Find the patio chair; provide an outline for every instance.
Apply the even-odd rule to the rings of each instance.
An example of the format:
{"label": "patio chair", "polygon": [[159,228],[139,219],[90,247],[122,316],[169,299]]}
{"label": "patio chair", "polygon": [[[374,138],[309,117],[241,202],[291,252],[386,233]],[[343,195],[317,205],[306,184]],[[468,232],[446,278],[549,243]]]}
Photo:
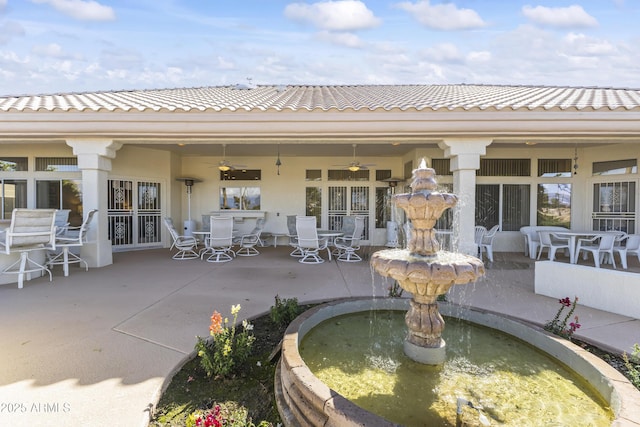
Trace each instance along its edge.
{"label": "patio chair", "polygon": [[543,230],[538,232],[539,238],[538,249],[538,254],[537,259],[540,259],[543,251],[547,248],[548,256],[549,260],[554,261],[556,252],[560,249],[570,250],[569,238],[561,237],[556,235],[550,231]]}
{"label": "patio chair", "polygon": [[477,246],[477,251],[478,257],[482,258],[481,257],[482,253],[482,249],[481,244],[482,244],[482,240],[487,231],[486,227],[475,225],[474,241]]}
{"label": "patio chair", "polygon": [[287,225],[289,241],[289,245],[294,248],[290,255],[290,256],[295,257],[303,257],[303,252],[298,246],[298,242],[296,226],[296,221],[297,215],[287,215]]}
{"label": "patio chair", "polygon": [[614,252],[619,254],[623,268],[624,269],[628,269],[627,258],[628,254],[633,254],[637,256],[639,263],[640,261],[640,234],[628,234],[617,240],[613,248]]}
{"label": "patio chair", "polygon": [[70,209],[62,209],[56,211],[55,219],[54,224],[56,228],[56,235],[59,236],[64,235],[69,224],[68,217],[69,219]]}
{"label": "patio chair", "polygon": [[488,231],[483,235],[480,241],[480,254],[482,258],[482,252],[485,251],[490,262],[493,262],[493,241],[499,229],[499,225],[497,224]]}
{"label": "patio chair", "polygon": [[338,251],[337,260],[347,262],[358,262],[363,260],[357,252],[360,248],[360,241],[364,232],[364,217],[356,216],[354,219],[354,226],[352,234],[335,238],[335,245]]}
{"label": "patio chair", "polygon": [[92,220],[98,209],[94,209],[89,212],[80,227],[67,227],[65,234],[56,236],[56,250],[61,248],[60,252],[50,251],[49,255],[49,259],[47,263],[50,266],[59,265],[63,265],[64,276],[68,276],[69,272],[69,264],[79,263],[84,263],[86,272],[88,269],[88,263],[77,254],[70,252],[70,248],[81,248],[86,241],[86,236]]}
{"label": "patio chair", "polygon": [[613,249],[616,237],[616,234],[612,233],[606,233],[587,239],[579,239],[576,250],[576,260],[579,259],[581,251],[583,251],[584,260],[587,256],[587,253],[591,253],[594,259],[595,268],[600,268],[600,264],[604,262],[606,255],[611,262],[615,270],[616,267]]}
{"label": "patio chair", "polygon": [[317,223],[316,216],[298,216],[296,219],[296,225],[298,245],[302,253],[302,257],[298,261],[305,264],[317,264],[325,262],[319,255],[319,251],[322,250],[327,249],[327,240],[319,238],[317,234],[316,221]]}
{"label": "patio chair", "polygon": [[5,240],[0,240],[0,244],[5,254],[20,254],[19,259],[4,269],[2,274],[18,274],[18,289],[23,288],[25,273],[28,281],[32,272],[47,272],[51,282],[53,274],[46,266],[35,261],[29,256],[32,251],[55,250],[55,209],[13,209],[11,223],[8,229],[3,232]]}
{"label": "patio chair", "polygon": [[255,256],[261,254],[256,248],[257,245],[262,243],[261,240],[261,234],[264,227],[265,218],[259,218],[256,220],[256,224],[254,228],[250,233],[242,235],[238,237],[233,239],[235,244],[239,245],[240,247],[236,252],[236,256]]}
{"label": "patio chair", "polygon": [[232,217],[212,216],[210,219],[210,236],[205,239],[205,247],[200,256],[204,259],[205,254],[209,256],[206,259],[207,262],[214,262],[218,263],[231,261],[236,255],[232,249],[233,243],[233,228],[234,222]]}
{"label": "patio chair", "polygon": [[164,223],[170,234],[173,242],[170,249],[174,248],[178,250],[173,256],[172,258],[178,260],[194,259],[199,258],[199,254],[195,252],[197,245],[196,237],[180,235],[175,228],[171,218],[165,217],[164,219]]}

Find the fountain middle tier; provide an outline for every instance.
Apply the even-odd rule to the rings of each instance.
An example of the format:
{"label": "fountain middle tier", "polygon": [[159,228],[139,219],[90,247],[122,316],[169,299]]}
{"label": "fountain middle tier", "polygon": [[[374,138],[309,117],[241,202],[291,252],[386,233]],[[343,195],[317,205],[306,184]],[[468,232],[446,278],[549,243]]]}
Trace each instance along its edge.
{"label": "fountain middle tier", "polygon": [[421,256],[413,254],[409,249],[388,249],[375,252],[372,256],[370,263],[376,272],[382,276],[395,279],[403,289],[412,294],[417,301],[425,303],[435,302],[438,295],[445,294],[451,286],[458,284],[466,284],[474,282],[478,277],[484,276],[485,272],[484,265],[480,259],[465,254],[440,251],[431,256]]}

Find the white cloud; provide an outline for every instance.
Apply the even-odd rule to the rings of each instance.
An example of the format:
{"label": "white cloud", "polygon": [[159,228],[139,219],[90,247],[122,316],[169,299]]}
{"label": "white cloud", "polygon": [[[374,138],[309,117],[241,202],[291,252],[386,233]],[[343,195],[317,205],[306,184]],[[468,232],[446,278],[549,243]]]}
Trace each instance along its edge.
{"label": "white cloud", "polygon": [[359,48],[363,46],[363,43],[360,38],[356,35],[352,33],[344,32],[333,32],[323,31],[317,34],[318,39],[338,45],[353,48]]}
{"label": "white cloud", "polygon": [[32,47],[31,52],[37,55],[59,59],[67,59],[80,60],[83,58],[79,55],[64,52],[62,48],[59,44],[55,43],[51,43],[46,45],[36,45]]}
{"label": "white cloud", "polygon": [[17,22],[13,21],[8,21],[0,24],[0,45],[7,43],[11,39],[16,36],[25,36],[25,30],[21,24]]}
{"label": "white cloud", "polygon": [[285,8],[284,13],[286,17],[295,21],[312,24],[319,29],[329,31],[351,31],[367,29],[377,27],[382,22],[366,6],[363,2],[356,0],[339,0],[337,1],[324,1],[310,4],[302,3],[292,3]]}
{"label": "white cloud", "polygon": [[616,47],[606,40],[600,40],[589,37],[583,34],[570,33],[565,37],[565,41],[569,44],[569,48],[577,55],[602,56],[610,55],[616,53]]}
{"label": "white cloud", "polygon": [[115,19],[115,11],[111,7],[102,5],[96,1],[90,0],[31,0],[32,2],[41,4],[43,3],[51,5],[55,9],[64,14],[78,20],[85,21],[110,21]]}
{"label": "white cloud", "polygon": [[218,55],[217,60],[217,65],[218,69],[223,69],[230,70],[235,68],[235,64],[233,62],[226,59]]}
{"label": "white cloud", "polygon": [[424,58],[434,62],[445,63],[460,63],[463,59],[463,55],[459,51],[456,45],[449,43],[442,43],[430,47],[425,49],[422,53],[422,55]]}
{"label": "white cloud", "polygon": [[527,5],[522,8],[522,12],[524,16],[536,24],[543,26],[562,28],[576,28],[593,27],[598,25],[597,20],[586,12],[580,5],[574,5],[566,7],[550,7],[540,6],[532,7]]}
{"label": "white cloud", "polygon": [[419,23],[433,29],[442,30],[460,30],[478,28],[486,26],[486,24],[480,16],[473,9],[459,8],[451,3],[431,5],[429,0],[423,0],[415,3],[407,2],[398,3],[397,7],[410,13]]}
{"label": "white cloud", "polygon": [[467,61],[476,63],[483,62],[487,63],[492,60],[492,56],[491,52],[487,51],[472,51],[474,52],[470,52],[467,56]]}
{"label": "white cloud", "polygon": [[4,8],[5,8],[7,4],[7,0],[0,0],[0,11],[4,10]]}

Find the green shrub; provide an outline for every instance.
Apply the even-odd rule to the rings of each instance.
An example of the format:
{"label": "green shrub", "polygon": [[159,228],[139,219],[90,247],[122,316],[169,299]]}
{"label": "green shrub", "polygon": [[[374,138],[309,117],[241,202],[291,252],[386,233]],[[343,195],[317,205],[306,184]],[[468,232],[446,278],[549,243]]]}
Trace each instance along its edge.
{"label": "green shrub", "polygon": [[636,388],[640,389],[640,344],[634,344],[634,349],[631,356],[628,356],[626,352],[622,355],[626,367],[628,371],[628,375],[631,381]]}
{"label": "green shrub", "polygon": [[275,298],[275,305],[270,308],[270,317],[273,323],[281,327],[289,324],[302,312],[302,308],[300,307],[297,298],[283,299],[276,295]]}
{"label": "green shrub", "polygon": [[242,325],[242,330],[238,332],[236,326],[237,317],[240,309],[240,304],[231,307],[231,312],[233,316],[233,321],[230,327],[228,319],[223,320],[221,315],[216,310],[211,317],[210,334],[212,338],[205,340],[198,336],[195,348],[200,358],[201,365],[205,371],[208,377],[215,376],[225,377],[234,373],[241,363],[247,359],[251,352],[253,343],[255,338],[252,332],[254,326],[244,319]]}

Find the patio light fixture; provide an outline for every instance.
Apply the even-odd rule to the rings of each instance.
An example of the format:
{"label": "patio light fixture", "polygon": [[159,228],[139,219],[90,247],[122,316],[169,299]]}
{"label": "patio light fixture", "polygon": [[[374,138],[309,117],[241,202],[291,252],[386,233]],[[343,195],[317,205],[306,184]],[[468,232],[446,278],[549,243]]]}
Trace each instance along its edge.
{"label": "patio light fixture", "polygon": [[275,164],[277,167],[277,175],[280,175],[280,167],[282,164],[282,163],[280,159],[279,143],[277,146],[277,159]]}

